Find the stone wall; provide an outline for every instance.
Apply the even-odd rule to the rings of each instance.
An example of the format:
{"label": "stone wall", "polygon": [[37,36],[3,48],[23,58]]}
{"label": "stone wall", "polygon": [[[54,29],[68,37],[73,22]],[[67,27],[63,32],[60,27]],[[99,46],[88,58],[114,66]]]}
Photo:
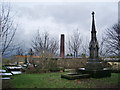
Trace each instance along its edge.
{"label": "stone wall", "polygon": [[84,67],[84,66],[86,62],[86,58],[82,59],[84,58],[56,58],[46,59],[40,58],[42,59],[34,59],[34,63],[40,66],[42,68],[43,68],[47,67],[45,68],[49,67],[47,68],[52,67],[62,67],[68,69],[66,68],[70,69],[74,69],[77,68]]}
{"label": "stone wall", "polygon": [[[32,58],[34,63],[40,67],[40,68],[44,68],[57,67],[62,67],[68,69],[66,68],[71,69],[77,68],[84,67],[85,64],[87,59],[85,58]],[[13,57],[15,58],[11,59],[11,63],[16,62],[20,63],[18,64],[23,64],[25,62],[25,58],[23,57],[18,57],[20,58],[16,57]]]}
{"label": "stone wall", "polygon": [[[88,58],[32,58],[34,63],[40,67],[40,68],[44,68],[57,67],[62,67],[68,69],[73,69],[83,67],[85,66],[87,59]],[[18,64],[23,64],[25,61],[25,57],[13,57],[10,61],[11,63],[18,62]],[[117,66],[120,66],[120,62],[106,62],[105,65],[107,63],[116,68],[116,67],[119,68],[120,68],[120,67]],[[29,59],[28,57],[27,59]]]}

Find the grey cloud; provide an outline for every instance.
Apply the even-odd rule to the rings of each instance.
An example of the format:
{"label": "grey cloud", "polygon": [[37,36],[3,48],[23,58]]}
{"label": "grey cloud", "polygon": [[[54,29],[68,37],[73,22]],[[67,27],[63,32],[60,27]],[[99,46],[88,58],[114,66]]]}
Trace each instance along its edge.
{"label": "grey cloud", "polygon": [[[58,34],[62,33],[63,31],[65,32],[72,33],[72,32],[75,27],[79,29],[82,34],[87,36],[91,36],[86,34],[90,34],[91,26],[91,11],[95,11],[95,13],[96,27],[99,34],[107,27],[108,27],[117,22],[118,17],[117,16],[118,11],[117,10],[117,3],[109,3],[105,2],[101,3],[89,2],[91,3],[61,3],[63,4],[55,3],[48,4],[36,3],[17,3],[15,7],[16,11],[17,9],[19,13],[18,18],[23,20],[24,23],[31,23],[31,26],[24,26],[23,24],[23,29],[25,29],[27,31],[31,29],[35,29],[34,27],[32,28],[32,23],[36,24],[40,23],[39,26],[42,27],[41,24],[42,22],[45,23],[47,27],[47,24],[50,24],[50,22],[48,23],[46,23],[47,21],[46,21],[44,22],[45,18],[47,20],[49,20],[46,18],[52,17],[54,21],[51,22],[52,23],[54,24],[53,26],[49,27],[48,28],[49,31],[51,28],[52,27],[52,33],[56,32]],[[33,32],[30,31],[30,35],[28,35],[28,38],[30,38]],[[28,25],[30,24],[26,24],[24,25]],[[36,28],[38,28],[37,26]],[[21,35],[20,37],[22,37]],[[22,24],[22,21],[21,22]],[[74,25],[76,26],[73,26]]]}
{"label": "grey cloud", "polygon": [[[96,10],[94,11],[98,14],[96,14],[96,18],[98,23],[98,26],[99,24],[101,28],[102,27],[106,24],[110,24],[110,21],[113,25],[113,23],[118,20],[113,18],[118,16],[114,16],[117,15],[116,7],[118,6],[114,6],[118,4],[114,3],[98,3],[92,2],[94,3],[73,3],[59,4],[61,5],[57,4],[49,4],[51,5],[47,4],[44,5],[40,4],[35,4],[31,5],[30,3],[26,3],[26,5],[22,6],[21,4],[21,7],[19,9],[21,13],[21,17],[25,17],[33,21],[38,20],[43,20],[47,18],[48,17],[53,17],[56,22],[59,23],[68,24],[75,23],[80,25],[81,26],[86,27],[90,26],[91,20],[91,15],[90,15],[92,10]],[[88,21],[90,22],[87,22]]]}

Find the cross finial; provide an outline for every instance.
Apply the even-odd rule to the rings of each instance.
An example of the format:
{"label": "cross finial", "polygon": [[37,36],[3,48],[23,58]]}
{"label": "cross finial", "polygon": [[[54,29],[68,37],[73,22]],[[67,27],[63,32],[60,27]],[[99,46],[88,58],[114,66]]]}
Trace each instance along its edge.
{"label": "cross finial", "polygon": [[92,16],[94,16],[95,12],[94,14],[94,10],[92,13]]}

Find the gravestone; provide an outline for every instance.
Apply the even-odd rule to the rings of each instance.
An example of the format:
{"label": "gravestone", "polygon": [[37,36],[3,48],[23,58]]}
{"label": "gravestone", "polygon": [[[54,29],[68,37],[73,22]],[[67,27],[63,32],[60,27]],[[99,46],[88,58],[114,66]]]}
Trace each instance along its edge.
{"label": "gravestone", "polygon": [[21,66],[15,65],[5,65],[6,69],[11,73],[14,75],[18,74],[22,74],[21,69],[23,68]]}
{"label": "gravestone", "polygon": [[0,69],[0,80],[3,79],[1,80],[6,80],[11,79],[11,77],[13,74],[7,70],[5,70],[5,67],[4,69]]}

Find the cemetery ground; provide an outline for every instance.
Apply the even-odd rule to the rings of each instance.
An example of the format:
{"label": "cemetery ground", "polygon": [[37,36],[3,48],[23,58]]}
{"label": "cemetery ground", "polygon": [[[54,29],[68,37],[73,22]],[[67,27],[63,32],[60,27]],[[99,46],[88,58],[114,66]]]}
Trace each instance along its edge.
{"label": "cemetery ground", "polygon": [[48,73],[32,74],[24,74],[12,76],[12,79],[8,80],[3,80],[3,88],[119,88],[120,84],[119,85],[120,81],[118,79],[120,75],[120,73],[112,73],[111,77],[99,78],[100,79],[92,78],[81,79],[73,80],[69,80],[61,78],[61,74],[67,73],[65,72],[50,72]]}

